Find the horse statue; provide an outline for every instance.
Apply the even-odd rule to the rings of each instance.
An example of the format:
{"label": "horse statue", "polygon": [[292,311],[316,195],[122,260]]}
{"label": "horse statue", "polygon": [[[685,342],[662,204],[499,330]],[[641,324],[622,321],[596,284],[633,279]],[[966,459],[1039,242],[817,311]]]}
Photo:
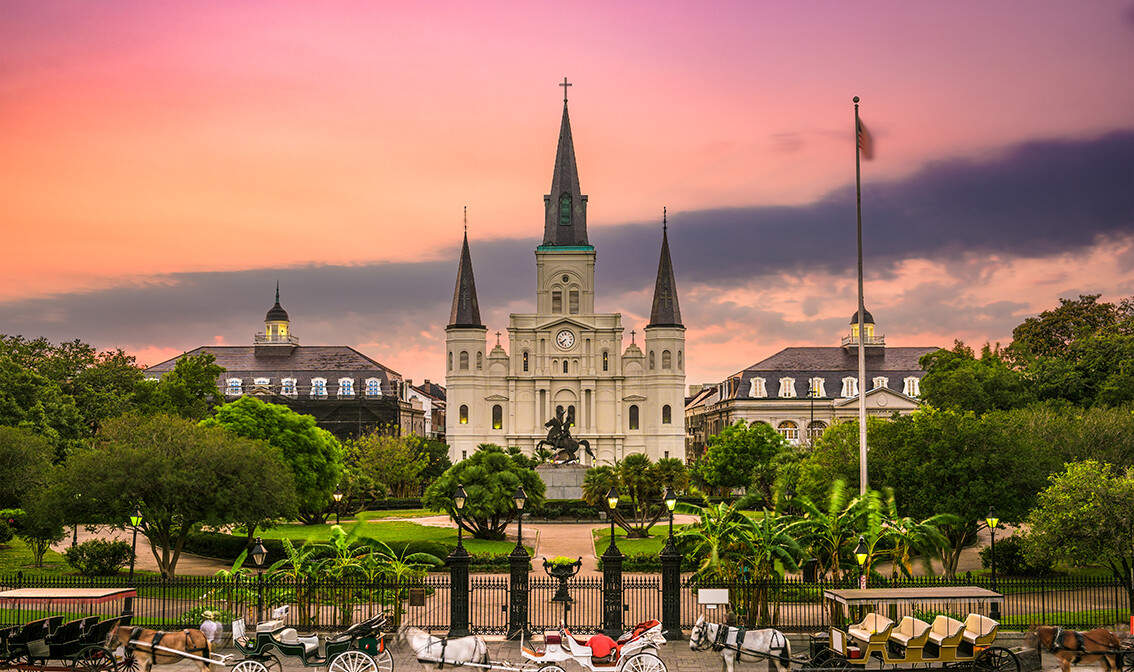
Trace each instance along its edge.
{"label": "horse statue", "polygon": [[722,624],[708,623],[702,614],[697,620],[690,635],[690,648],[694,651],[701,651],[710,648],[718,652],[722,660],[722,672],[734,672],[737,662],[768,660],[770,671],[773,664],[778,672],[788,672],[791,661],[791,644],[783,633],[774,629],[757,629],[753,630]]}
{"label": "horse statue", "polygon": [[1024,641],[1024,646],[1045,649],[1059,661],[1062,672],[1069,672],[1071,665],[1088,664],[1103,661],[1105,670],[1117,670],[1116,655],[1121,646],[1121,642],[1115,634],[1104,628],[1097,628],[1084,633],[1055,626],[1040,625],[1027,635]]}
{"label": "horse statue", "polygon": [[108,632],[105,646],[112,650],[122,645],[127,657],[133,656],[139,664],[138,672],[149,672],[152,665],[180,663],[185,660],[192,660],[200,668],[201,672],[209,672],[209,664],[193,658],[186,658],[175,653],[161,652],[162,648],[182,652],[202,658],[210,658],[210,643],[199,629],[190,628],[175,632],[164,632],[133,626],[118,625]]}
{"label": "horse statue", "polygon": [[577,454],[580,446],[584,448],[586,452],[594,460],[595,456],[586,439],[578,440],[571,436],[570,428],[574,423],[574,411],[573,407],[568,410],[564,419],[564,410],[560,406],[556,411],[556,416],[546,422],[545,427],[549,428],[547,439],[540,440],[536,446],[536,450],[545,445],[549,446],[553,453],[552,464],[562,464],[577,463],[579,459]]}
{"label": "horse statue", "polygon": [[440,638],[413,626],[406,625],[398,630],[397,641],[408,645],[419,662],[436,664],[440,668],[446,664],[460,666],[471,663],[481,667],[489,665],[488,648],[483,638],[472,635],[456,638]]}

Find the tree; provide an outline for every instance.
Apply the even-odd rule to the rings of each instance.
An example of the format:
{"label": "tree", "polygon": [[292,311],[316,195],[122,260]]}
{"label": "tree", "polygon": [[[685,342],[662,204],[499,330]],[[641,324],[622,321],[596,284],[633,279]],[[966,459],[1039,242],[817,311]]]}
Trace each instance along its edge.
{"label": "tree", "polygon": [[299,414],[284,406],[266,403],[249,395],[217,408],[215,417],[201,421],[203,427],[220,427],[236,436],[264,441],[278,450],[281,457],[292,473],[299,516],[306,524],[323,523],[326,510],[338,483],[343,461],[343,447],[332,434],[318,427],[313,417]]}
{"label": "tree", "polygon": [[428,463],[419,476],[426,486],[433,482],[453,465],[449,457],[449,446],[442,442],[429,438],[421,438],[419,446],[420,452],[427,457]]}
{"label": "tree", "polygon": [[0,481],[0,509],[22,507],[25,495],[45,487],[54,451],[47,439],[28,429],[21,429],[10,427],[0,427],[0,474],[4,474]]}
{"label": "tree", "polygon": [[51,545],[63,539],[65,535],[63,516],[60,510],[53,505],[54,500],[48,491],[37,491],[27,498],[23,512],[17,515],[14,520],[15,534],[27,544],[35,557],[35,567],[42,567],[44,556]]}
{"label": "tree", "polygon": [[[616,523],[626,531],[629,538],[643,538],[648,535],[649,530],[666,511],[660,501],[665,487],[669,486],[680,492],[688,487],[689,478],[680,461],[673,458],[664,459],[655,464],[645,455],[633,452],[613,466],[605,465],[589,469],[585,474],[583,488],[583,499],[591,504],[603,507]],[[632,511],[632,520],[628,520],[621,510],[610,510],[607,504],[607,496],[612,486],[619,492],[621,502],[629,503]]]}
{"label": "tree", "polygon": [[1131,298],[1124,299],[1119,305],[1098,301],[1100,294],[1081,295],[1076,300],[1060,299],[1060,306],[1051,310],[1044,311],[1037,317],[1028,318],[1013,330],[1013,341],[1007,350],[1013,359],[1023,364],[1038,358],[1067,358],[1073,344],[1098,335],[1108,333],[1130,333],[1134,316],[1134,303]]}
{"label": "tree", "polygon": [[720,434],[708,437],[706,452],[700,464],[701,474],[709,486],[725,491],[737,488],[752,488],[770,501],[775,474],[774,462],[779,454],[790,451],[787,441],[767,423],[755,421],[750,426],[741,420],[721,430]]}
{"label": "tree", "polygon": [[[472,456],[454,465],[426,489],[421,503],[429,509],[447,512],[461,528],[482,539],[504,539],[506,527],[514,520],[516,513],[513,497],[517,487],[522,485],[528,497],[527,506],[537,508],[544,503],[546,487],[534,470],[520,468],[499,445],[491,444],[480,444]],[[463,510],[458,516],[453,496],[459,486],[463,486],[468,496]]]}
{"label": "tree", "polygon": [[263,443],[237,437],[219,428],[202,427],[183,418],[161,414],[152,416],[129,415],[105,422],[93,449],[72,455],[62,470],[56,501],[63,508],[78,495],[86,507],[101,519],[88,521],[121,524],[139,507],[144,517],[140,529],[153,543],[153,554],[163,575],[172,575],[187,535],[200,524],[217,526],[291,515],[295,507],[294,488],[290,474],[275,450]]}
{"label": "tree", "polygon": [[391,497],[403,498],[415,496],[419,493],[421,474],[429,463],[429,455],[421,451],[417,437],[411,435],[407,437],[384,435],[376,430],[349,443],[346,449],[350,461],[357,466],[363,476],[389,493]]}
{"label": "tree", "polygon": [[1001,410],[1022,407],[1034,400],[1034,393],[1022,374],[1008,365],[999,346],[984,345],[978,360],[971,349],[958,339],[951,350],[939,350],[923,355],[919,363],[926,372],[920,383],[921,399],[924,403],[942,409],[962,412],[971,411],[979,415],[992,410]]}
{"label": "tree", "polygon": [[69,453],[78,447],[82,438],[88,435],[81,416],[71,397],[63,392],[59,385],[42,375],[7,358],[0,357],[0,426],[25,428],[45,438],[54,448],[54,460],[61,461]]}
{"label": "tree", "polygon": [[159,381],[142,381],[135,390],[140,410],[145,413],[168,413],[195,420],[201,420],[207,417],[218,398],[217,377],[226,370],[215,362],[215,357],[208,353],[192,356],[184,355],[177,361],[173,369],[163,375]]}
{"label": "tree", "polygon": [[1134,565],[1134,466],[1120,472],[1111,465],[1090,460],[1066,465],[1065,471],[1052,477],[1050,484],[1039,496],[1036,507],[1030,512],[1027,520],[1032,529],[1025,540],[1025,553],[1031,564],[1039,565],[1046,561],[1062,562],[1074,566],[1102,564],[1108,567],[1118,583],[1127,588],[1130,607],[1134,611],[1134,586],[1130,581]]}
{"label": "tree", "polygon": [[820,575],[829,573],[836,584],[840,580],[845,549],[854,543],[861,528],[860,520],[868,499],[861,497],[851,497],[844,480],[838,479],[831,486],[824,505],[817,504],[805,495],[792,499],[789,505],[802,511],[802,519],[798,527],[800,531],[799,537],[810,553],[818,562]]}

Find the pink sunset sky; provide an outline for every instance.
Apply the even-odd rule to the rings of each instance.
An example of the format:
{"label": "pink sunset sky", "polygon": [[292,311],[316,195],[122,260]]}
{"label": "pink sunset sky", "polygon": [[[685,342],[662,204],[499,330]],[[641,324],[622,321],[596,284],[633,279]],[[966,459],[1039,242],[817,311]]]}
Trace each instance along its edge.
{"label": "pink sunset sky", "polygon": [[534,263],[560,122],[563,77],[569,77],[571,121],[592,242],[598,252],[597,310],[622,313],[626,334],[647,324],[664,206],[668,208],[672,250],[688,344],[688,383],[714,382],[790,345],[836,345],[855,309],[853,95],[876,142],[876,159],[862,164],[868,305],[891,346],[1007,343],[1016,323],[1085,292],[1113,301],[1134,294],[1134,7],[1130,1],[876,2],[162,2],[5,0],[0,6],[0,333],[122,347],[149,365],[203,344],[249,344],[272,303],[276,281],[302,344],[349,344],[410,378],[443,380],[444,329],[452,297],[465,205],[482,315],[490,333],[507,330],[508,313],[534,310]]}

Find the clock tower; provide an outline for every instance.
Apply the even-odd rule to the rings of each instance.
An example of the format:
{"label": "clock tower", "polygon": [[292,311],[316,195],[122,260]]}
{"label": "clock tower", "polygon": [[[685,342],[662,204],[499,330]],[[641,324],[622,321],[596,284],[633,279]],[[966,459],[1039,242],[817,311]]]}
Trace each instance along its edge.
{"label": "clock tower", "polygon": [[651,320],[642,343],[624,345],[621,313],[595,313],[595,248],[589,243],[586,224],[588,198],[581,193],[567,104],[565,96],[550,193],[544,196],[544,236],[535,253],[537,271],[535,313],[510,315],[507,351],[498,343],[486,354],[484,326],[461,305],[477,306],[467,239],[463,246],[453,310],[447,332],[447,437],[453,462],[469,457],[481,442],[520,447],[531,455],[547,433],[544,423],[561,412],[574,419],[571,435],[589,441],[598,463],[611,463],[631,453],[644,453],[654,460],[665,457],[684,458],[684,339],[667,239],[664,230]]}

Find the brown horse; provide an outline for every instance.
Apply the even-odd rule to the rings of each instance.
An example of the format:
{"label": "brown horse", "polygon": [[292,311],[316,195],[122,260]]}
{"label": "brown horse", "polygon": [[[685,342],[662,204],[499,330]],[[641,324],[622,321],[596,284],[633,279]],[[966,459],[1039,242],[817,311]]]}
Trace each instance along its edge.
{"label": "brown horse", "polygon": [[202,672],[209,672],[209,665],[205,662],[154,649],[154,645],[205,658],[210,658],[210,647],[208,641],[200,630],[191,628],[176,632],[164,632],[129,626],[117,626],[109,632],[106,646],[113,649],[119,645],[123,646],[128,656],[134,656],[140,665],[140,672],[150,672],[152,665],[177,663],[186,660],[193,660],[199,667]]}
{"label": "brown horse", "polygon": [[1059,662],[1063,672],[1069,672],[1070,666],[1082,663],[1088,664],[1103,661],[1106,670],[1117,670],[1116,654],[1122,644],[1115,634],[1103,628],[1098,628],[1085,632],[1066,630],[1061,627],[1041,625],[1036,627],[1025,640],[1025,646],[1045,649],[1054,655]]}

